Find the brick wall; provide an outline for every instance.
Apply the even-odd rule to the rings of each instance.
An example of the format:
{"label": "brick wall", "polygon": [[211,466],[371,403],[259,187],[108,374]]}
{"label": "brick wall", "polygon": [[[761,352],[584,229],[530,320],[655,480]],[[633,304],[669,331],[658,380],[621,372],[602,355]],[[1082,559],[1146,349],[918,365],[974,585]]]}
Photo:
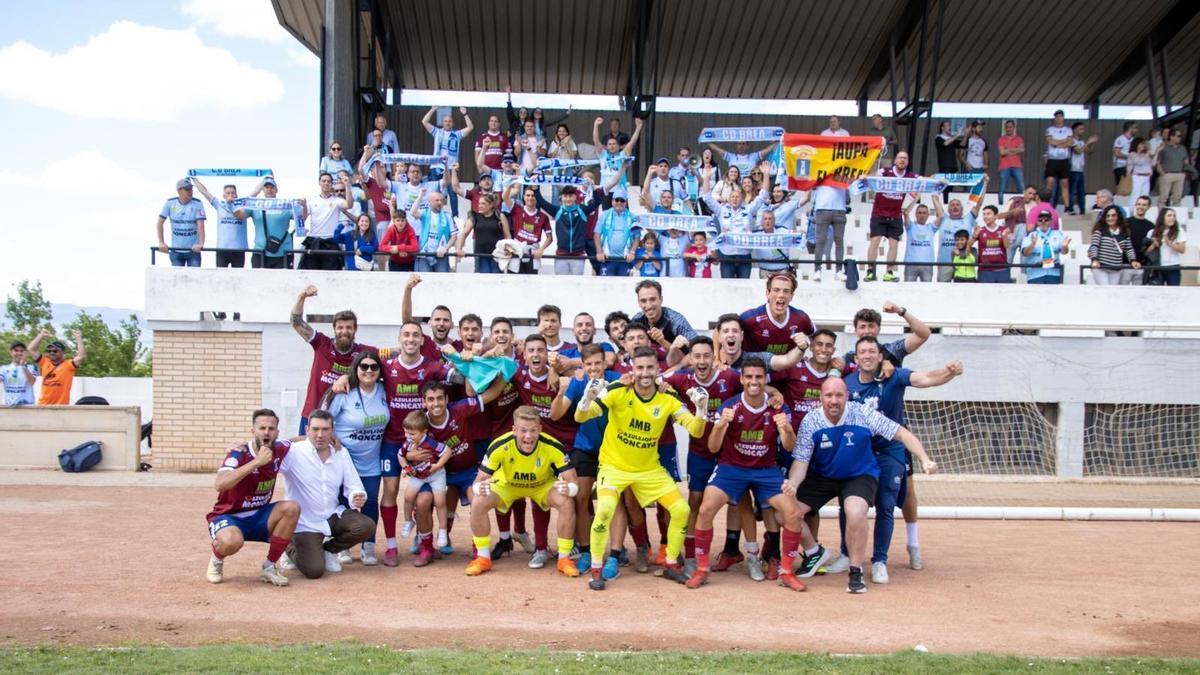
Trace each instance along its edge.
{"label": "brick wall", "polygon": [[215,471],[230,441],[249,438],[250,413],[262,406],[262,337],[260,332],[154,331],[153,388],[154,411],[153,463],[156,468],[195,471]]}

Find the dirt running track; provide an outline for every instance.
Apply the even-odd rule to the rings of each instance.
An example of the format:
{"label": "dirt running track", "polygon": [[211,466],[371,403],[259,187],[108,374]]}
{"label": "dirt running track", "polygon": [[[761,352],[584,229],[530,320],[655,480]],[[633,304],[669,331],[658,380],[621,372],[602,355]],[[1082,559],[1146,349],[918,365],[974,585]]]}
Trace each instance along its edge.
{"label": "dirt running track", "polygon": [[[226,563],[226,582],[216,587],[203,580],[209,542],[203,519],[212,502],[212,491],[193,487],[96,487],[7,485],[0,488],[0,528],[4,533],[4,582],[0,587],[0,645],[63,644],[78,645],[244,643],[276,644],[351,639],[400,647],[546,647],[554,649],[775,649],[844,653],[889,652],[924,644],[933,652],[984,652],[1055,656],[1114,655],[1200,656],[1200,592],[1190,579],[1200,567],[1199,524],[926,521],[921,534],[927,565],[922,573],[907,570],[902,529],[896,533],[890,586],[874,586],[863,597],[846,594],[844,576],[817,577],[803,595],[749,580],[740,568],[714,576],[710,586],[694,591],[629,569],[602,594],[588,590],[584,581],[561,578],[552,568],[528,570],[524,553],[506,559],[482,579],[462,576],[467,557],[460,553],[420,570],[404,555],[399,569],[350,565],[342,574],[311,582],[292,572],[292,587],[277,590],[254,577],[266,546],[253,544]],[[454,546],[470,548],[464,527],[453,532]]]}

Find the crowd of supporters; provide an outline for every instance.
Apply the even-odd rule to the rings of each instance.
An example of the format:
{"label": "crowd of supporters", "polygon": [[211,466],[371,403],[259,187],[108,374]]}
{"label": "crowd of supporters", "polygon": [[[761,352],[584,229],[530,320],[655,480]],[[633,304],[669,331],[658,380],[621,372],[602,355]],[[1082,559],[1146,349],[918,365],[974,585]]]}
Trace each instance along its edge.
{"label": "crowd of supporters", "polygon": [[[745,142],[679,148],[674,157],[656,157],[634,193],[629,166],[641,139],[642,120],[628,134],[617,119],[594,118],[588,146],[577,141],[568,123],[571,111],[551,121],[537,108],[513,108],[510,95],[506,116],[491,115],[478,135],[468,111],[431,108],[421,121],[432,140],[432,152],[407,162],[389,159],[403,152],[383,113],[378,115],[360,150],[332,140],[319,164],[318,194],[297,201],[295,210],[254,208],[256,201],[281,197],[275,176],[265,176],[241,203],[235,185],[223,185],[218,197],[196,176],[180,179],[157,219],[158,247],[177,266],[199,266],[206,240],[206,212],[197,190],[218,215],[216,266],[241,268],[249,251],[252,267],[338,270],[452,272],[468,257],[475,273],[540,274],[544,262],[558,274],[652,277],[745,278],[787,270],[820,282],[822,270],[844,281],[845,235],[851,198],[845,189],[821,186],[809,192],[790,191],[773,143],[753,148]],[[1196,157],[1186,149],[1180,129],[1154,128],[1145,139],[1132,121],[1110,146],[1114,185],[1096,191],[1094,229],[1075,242],[1061,228],[1062,215],[1086,213],[1084,169],[1102,143],[1081,121],[1070,125],[1059,110],[1046,130],[1042,180],[1033,182],[1025,142],[1010,119],[991,145],[983,121],[941,124],[935,142],[938,173],[980,174],[999,195],[999,207],[944,194],[873,193],[865,281],[1011,282],[1022,275],[1028,283],[1062,283],[1062,256],[1075,247],[1089,257],[1092,283],[1179,284],[1186,245],[1186,220],[1176,210],[1186,191],[1196,194]],[[797,263],[800,247],[746,249],[713,239],[720,233],[801,232],[811,262]],[[870,133],[887,139],[877,172],[888,177],[917,177],[891,129],[876,114]],[[639,226],[640,213],[690,214],[711,217],[707,231],[656,230]],[[530,176],[577,176],[577,184],[529,185]],[[470,187],[459,182],[459,168],[473,160],[479,178]],[[821,135],[849,135],[835,115]],[[995,177],[986,176],[993,151],[1000,157]],[[877,277],[876,258],[883,253],[887,268]],[[1147,218],[1157,188],[1157,220]],[[289,186],[292,195],[308,186]]]}

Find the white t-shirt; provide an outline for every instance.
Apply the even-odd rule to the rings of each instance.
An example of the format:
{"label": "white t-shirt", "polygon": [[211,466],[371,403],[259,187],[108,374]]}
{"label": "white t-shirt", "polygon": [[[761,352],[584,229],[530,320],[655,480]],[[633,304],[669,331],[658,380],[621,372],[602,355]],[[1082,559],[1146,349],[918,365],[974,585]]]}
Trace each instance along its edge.
{"label": "white t-shirt", "polygon": [[835,131],[829,128],[823,130],[820,135],[825,136],[849,136],[850,134],[846,129],[842,128]]}
{"label": "white t-shirt", "polygon": [[[1121,133],[1113,142],[1113,148],[1126,155],[1129,153],[1132,139],[1125,134]],[[1123,158],[1113,157],[1113,168],[1124,168],[1127,164],[1127,159]]]}
{"label": "white t-shirt", "polygon": [[846,207],[846,190],[830,186],[825,186],[821,185],[814,188],[812,194],[813,210],[826,210],[845,211]]}
{"label": "white t-shirt", "polygon": [[319,195],[308,199],[308,204],[309,217],[307,225],[307,235],[320,239],[333,238],[338,222],[341,207],[345,204],[345,198],[333,195],[324,198]]}
{"label": "white t-shirt", "polygon": [[[1073,133],[1070,127],[1064,124],[1060,127],[1052,125],[1046,128],[1045,136],[1049,139],[1055,141],[1061,141],[1071,137]],[[1046,158],[1049,160],[1058,160],[1069,159],[1071,152],[1071,147],[1056,147],[1047,145]]]}
{"label": "white t-shirt", "polygon": [[[1160,264],[1164,266],[1175,265],[1181,265],[1183,254],[1177,252],[1164,240],[1160,249]],[[1181,226],[1174,243],[1184,243],[1187,241],[1186,232]],[[1147,232],[1147,243],[1153,238],[1153,231]]]}
{"label": "white t-shirt", "polygon": [[1084,151],[1087,142],[1083,139],[1076,138],[1071,149],[1071,172],[1085,172],[1086,154]]}
{"label": "white t-shirt", "polygon": [[967,143],[965,157],[966,164],[968,168],[978,170],[985,169],[984,162],[984,156],[988,146],[986,140],[981,137],[974,136],[967,139]]}

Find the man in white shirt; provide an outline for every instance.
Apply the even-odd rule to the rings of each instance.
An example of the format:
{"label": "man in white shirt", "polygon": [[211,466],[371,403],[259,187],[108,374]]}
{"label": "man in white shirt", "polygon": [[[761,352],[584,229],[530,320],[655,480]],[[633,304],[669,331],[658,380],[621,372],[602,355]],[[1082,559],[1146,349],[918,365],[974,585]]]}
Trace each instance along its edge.
{"label": "man in white shirt", "polygon": [[988,147],[987,143],[983,136],[985,124],[980,120],[974,120],[970,126],[970,132],[960,152],[964,153],[961,160],[968,173],[986,173],[989,162]]}
{"label": "man in white shirt", "polygon": [[1119,186],[1121,180],[1126,174],[1129,153],[1131,149],[1131,144],[1138,131],[1137,124],[1133,122],[1126,122],[1123,127],[1123,133],[1114,140],[1112,149],[1113,165],[1114,187]]}
{"label": "man in white shirt", "polygon": [[820,135],[825,136],[848,136],[850,135],[848,131],[841,127],[839,117],[835,115],[829,117],[829,124],[828,128],[822,131]]}
{"label": "man in white shirt", "polygon": [[[348,178],[340,184],[345,192],[340,196],[334,192],[332,175],[323,172],[319,178],[320,192],[318,196],[303,201],[303,216],[307,223],[307,236],[304,242],[305,251],[341,251],[334,238],[342,208],[349,210],[354,207]],[[330,254],[305,254],[301,260],[299,267],[303,269],[330,270],[342,270],[344,265],[343,256]]]}
{"label": "man in white shirt", "polygon": [[[348,452],[333,443],[333,417],[325,410],[315,410],[308,416],[307,440],[294,443],[278,469],[286,478],[285,498],[300,504],[300,516],[293,538],[293,550],[289,556],[295,566],[309,579],[319,578],[326,572],[341,572],[341,566],[337,559],[337,554],[369,539],[375,533],[376,523],[358,511],[366,503],[367,495]],[[339,494],[344,492],[351,509],[338,503]]]}

